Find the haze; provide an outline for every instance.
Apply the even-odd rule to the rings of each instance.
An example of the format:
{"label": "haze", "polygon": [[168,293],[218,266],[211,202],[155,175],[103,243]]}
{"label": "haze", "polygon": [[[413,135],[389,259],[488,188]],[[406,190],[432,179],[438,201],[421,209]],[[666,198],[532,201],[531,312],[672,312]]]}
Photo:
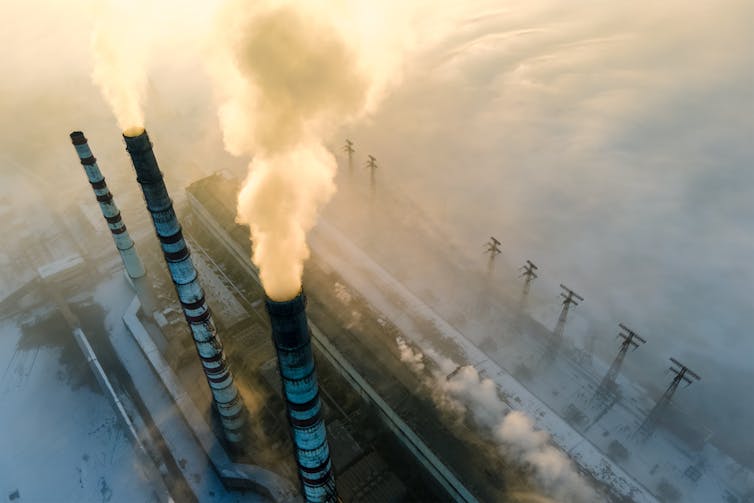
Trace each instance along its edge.
{"label": "haze", "polygon": [[[329,138],[335,150],[346,135],[380,159],[379,182],[409,194],[453,242],[469,252],[457,259],[485,266],[478,250],[491,233],[503,241],[503,259],[516,267],[527,257],[543,267],[535,307],[542,322],[553,323],[557,313],[556,285],[563,281],[587,298],[574,314],[567,333],[581,344],[594,335],[598,354],[613,354],[616,322],[624,321],[652,341],[640,361],[626,361],[631,375],[663,387],[667,356],[676,355],[704,377],[683,398],[684,404],[730,444],[748,436],[754,413],[747,385],[754,377],[750,356],[754,353],[754,197],[754,37],[750,28],[754,7],[747,1],[685,2],[523,2],[499,7],[496,2],[449,2],[378,7],[371,42],[390,51],[376,51],[374,71],[380,74],[383,103],[370,115]],[[5,21],[0,38],[4,71],[0,86],[2,165],[2,191],[21,212],[29,185],[25,170],[41,178],[66,197],[92,197],[71,154],[67,132],[79,128],[85,130],[102,158],[122,149],[117,123],[93,82],[90,40],[98,2],[6,1],[2,3]],[[145,124],[160,141],[161,160],[176,194],[192,178],[246,162],[224,153],[207,57],[215,3],[169,1],[155,7],[140,1],[128,12],[145,16],[134,44],[146,44]],[[123,198],[137,190],[124,163],[106,166],[113,191]],[[754,459],[751,445],[739,445],[739,455]]]}

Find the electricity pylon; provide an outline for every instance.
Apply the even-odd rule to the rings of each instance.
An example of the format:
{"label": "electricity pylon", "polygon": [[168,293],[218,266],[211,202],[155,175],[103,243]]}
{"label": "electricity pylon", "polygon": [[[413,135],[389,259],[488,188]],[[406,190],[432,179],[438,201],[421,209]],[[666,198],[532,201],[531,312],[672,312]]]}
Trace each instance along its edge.
{"label": "electricity pylon", "polygon": [[681,382],[685,382],[687,387],[693,382],[692,378],[696,380],[701,380],[700,376],[674,358],[669,358],[672,363],[669,369],[675,376],[668,387],[640,426],[638,431],[645,439],[652,435],[659,421],[666,413],[669,405],[673,396]]}
{"label": "electricity pylon", "polygon": [[370,154],[367,161],[366,166],[370,171],[370,188],[373,195],[375,191],[375,171],[378,167],[376,162],[376,158]]}
{"label": "electricity pylon", "polygon": [[631,349],[636,350],[640,344],[646,343],[646,340],[620,322],[619,327],[623,330],[615,337],[624,339],[620,344],[619,351],[597,389],[597,393],[603,395],[608,395],[616,392],[616,385],[615,381],[618,375],[623,362],[627,353]]}
{"label": "electricity pylon", "polygon": [[539,276],[534,272],[539,269],[534,263],[529,260],[525,260],[525,265],[520,268],[522,273],[519,277],[525,278],[522,294],[523,297],[526,297],[529,293],[531,282]]}
{"label": "electricity pylon", "polygon": [[556,325],[554,332],[553,332],[556,339],[561,339],[563,335],[565,325],[568,313],[571,305],[577,306],[578,302],[574,299],[584,302],[584,298],[577,294],[572,290],[560,283],[560,287],[565,291],[560,293],[560,296],[563,297],[562,306],[563,306]]}
{"label": "electricity pylon", "polygon": [[346,139],[343,147],[343,151],[347,153],[348,158],[349,174],[352,174],[353,170],[353,154],[355,153],[355,149],[353,147],[353,143],[350,139]]}
{"label": "electricity pylon", "polygon": [[500,246],[501,242],[494,237],[491,236],[489,241],[485,243],[486,248],[485,253],[490,255],[488,263],[488,273],[491,273],[494,267],[494,260],[497,255],[501,253]]}

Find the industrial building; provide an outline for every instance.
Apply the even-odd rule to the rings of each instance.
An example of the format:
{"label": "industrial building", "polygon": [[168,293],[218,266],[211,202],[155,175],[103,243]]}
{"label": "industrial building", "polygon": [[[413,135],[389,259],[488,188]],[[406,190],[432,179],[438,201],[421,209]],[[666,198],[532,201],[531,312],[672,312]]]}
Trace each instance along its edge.
{"label": "industrial building", "polygon": [[[129,222],[129,234],[82,132],[70,135],[106,223],[81,207],[71,213],[53,248],[38,243],[29,250],[34,280],[2,303],[7,312],[53,303],[70,328],[89,365],[130,433],[158,500],[169,493],[176,500],[221,501],[330,501],[357,502],[448,501],[522,501],[542,489],[531,469],[497,447],[478,416],[447,412],[438,401],[426,376],[442,371],[442,366],[427,357],[419,370],[408,365],[396,340],[414,349],[446,354],[456,367],[441,379],[449,382],[469,368],[496,386],[503,413],[523,409],[554,436],[550,443],[573,456],[583,477],[603,501],[671,501],[681,491],[662,467],[636,468],[643,454],[634,454],[620,429],[635,420],[642,406],[605,404],[599,376],[593,375],[563,334],[565,314],[558,325],[558,355],[553,355],[551,332],[526,314],[500,311],[531,337],[527,342],[506,340],[506,357],[497,358],[499,337],[469,338],[448,324],[325,220],[313,233],[313,255],[304,272],[305,291],[287,302],[267,299],[251,261],[248,228],[235,222],[235,202],[240,180],[223,172],[198,180],[186,188],[185,203],[173,206],[146,131],[124,138],[151,221]],[[713,472],[701,460],[721,457],[682,416],[682,412],[667,405],[664,430],[677,423],[672,435],[658,434],[658,442],[676,441],[681,458],[668,458],[667,465],[706,492],[708,479],[733,501],[745,502],[750,475]],[[127,333],[97,335],[86,308],[99,283],[122,292],[108,303]],[[575,381],[571,388],[562,383],[560,396],[539,399],[552,388],[544,378],[555,370]],[[117,246],[93,250],[75,244],[105,239],[95,226],[108,227]],[[611,393],[622,385],[616,369],[609,373]],[[148,281],[147,293],[133,282],[143,277]],[[549,355],[551,369],[542,369],[542,355]],[[351,267],[355,262],[364,267],[363,278]],[[524,286],[527,293],[536,274],[530,274]],[[661,482],[647,489],[652,476]]]}

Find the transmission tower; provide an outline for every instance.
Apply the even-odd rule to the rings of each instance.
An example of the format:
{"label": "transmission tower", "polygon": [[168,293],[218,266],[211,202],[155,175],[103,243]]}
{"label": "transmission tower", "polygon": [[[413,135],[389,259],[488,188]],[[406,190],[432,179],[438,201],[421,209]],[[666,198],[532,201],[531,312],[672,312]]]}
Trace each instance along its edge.
{"label": "transmission tower", "polygon": [[568,312],[571,305],[578,306],[577,300],[582,301],[585,299],[561,283],[559,286],[565,291],[560,294],[564,299],[562,303],[563,306],[555,328],[541,360],[541,364],[551,363],[559,351],[563,340],[563,334]]}
{"label": "transmission tower", "polygon": [[367,161],[366,166],[370,171],[370,187],[373,195],[375,191],[375,172],[378,167],[376,162],[376,158],[370,154]]}
{"label": "transmission tower", "polygon": [[484,253],[489,254],[488,269],[488,273],[491,273],[494,267],[494,260],[497,255],[501,253],[500,246],[501,242],[494,237],[491,236],[489,241],[485,243],[486,249]]}
{"label": "transmission tower", "polygon": [[523,297],[526,297],[529,293],[531,282],[539,276],[534,272],[539,269],[534,263],[529,260],[525,260],[525,265],[520,268],[522,272],[519,277],[525,278],[522,294]]}
{"label": "transmission tower", "polygon": [[562,338],[567,317],[571,305],[577,306],[578,304],[577,300],[583,302],[584,298],[577,294],[572,290],[560,283],[560,287],[565,291],[560,293],[560,296],[563,297],[562,306],[563,306],[553,333],[557,340],[563,339]]}
{"label": "transmission tower", "polygon": [[520,277],[525,278],[524,284],[519,303],[519,323],[522,323],[522,316],[526,308],[531,282],[539,276],[534,272],[539,269],[534,263],[529,260],[526,260],[524,265],[518,270],[522,271]]}
{"label": "transmission tower", "polygon": [[347,153],[348,158],[349,174],[352,174],[353,170],[353,154],[355,153],[355,149],[353,147],[353,143],[350,139],[346,139],[343,147],[343,151]]}
{"label": "transmission tower", "polygon": [[645,439],[652,435],[658,423],[666,413],[669,405],[674,394],[682,381],[685,382],[685,387],[687,387],[695,380],[701,380],[700,376],[674,358],[670,357],[671,365],[669,369],[675,376],[668,387],[640,426],[638,431]]}
{"label": "transmission tower", "polygon": [[597,394],[607,395],[613,393],[616,389],[616,385],[615,381],[618,375],[623,362],[629,349],[637,349],[639,345],[646,343],[646,340],[620,322],[619,325],[622,331],[618,333],[617,338],[624,338],[620,345],[619,351],[601,382],[597,390]]}

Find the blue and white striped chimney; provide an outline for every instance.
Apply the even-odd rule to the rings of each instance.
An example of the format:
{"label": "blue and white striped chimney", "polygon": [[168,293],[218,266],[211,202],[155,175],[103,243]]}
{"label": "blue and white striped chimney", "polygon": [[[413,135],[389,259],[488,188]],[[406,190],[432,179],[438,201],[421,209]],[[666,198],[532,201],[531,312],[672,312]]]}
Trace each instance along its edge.
{"label": "blue and white striped chimney", "polygon": [[237,446],[242,442],[242,431],[245,421],[245,408],[225,358],[222,344],[216,333],[216,329],[187,246],[160,171],[147,133],[143,130],[124,132],[126,148],[130,156],[159,240],[186,319],[190,327],[196,348],[228,441]]}
{"label": "blue and white striped chimney", "polygon": [[305,311],[306,298],[302,292],[289,301],[280,302],[266,299],[266,306],[271,323],[273,341],[277,352],[278,366],[281,377],[289,422],[291,427],[299,473],[305,499],[309,503],[334,503],[338,501],[324,422],[322,416],[318,385],[311,345],[309,329]]}
{"label": "blue and white striped chimney", "polygon": [[94,192],[102,213],[106,220],[116,246],[120,255],[126,271],[130,278],[135,279],[145,276],[145,269],[136,251],[133,240],[131,239],[126,227],[122,220],[120,212],[106,184],[105,180],[89,147],[85,135],[80,131],[74,131],[70,136]]}

